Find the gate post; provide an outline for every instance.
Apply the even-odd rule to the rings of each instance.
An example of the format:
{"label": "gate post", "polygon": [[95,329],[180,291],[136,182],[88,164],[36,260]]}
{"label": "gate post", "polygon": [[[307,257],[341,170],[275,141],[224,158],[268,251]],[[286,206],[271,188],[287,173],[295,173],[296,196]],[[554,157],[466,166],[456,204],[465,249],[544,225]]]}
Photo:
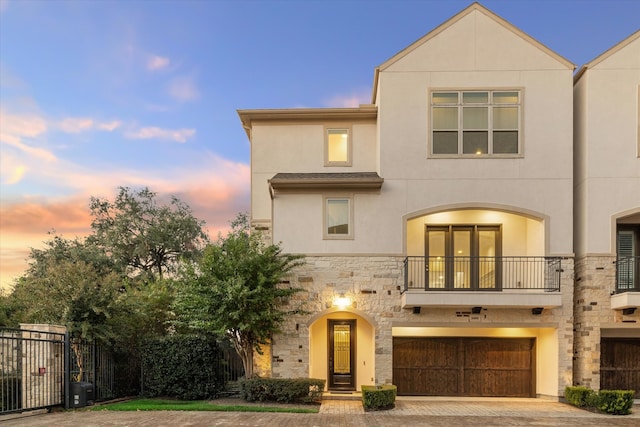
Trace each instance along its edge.
{"label": "gate post", "polygon": [[70,342],[70,336],[68,331],[66,330],[64,340],[64,405],[65,409],[70,409],[70,377],[71,373],[70,364],[70,353],[71,349]]}

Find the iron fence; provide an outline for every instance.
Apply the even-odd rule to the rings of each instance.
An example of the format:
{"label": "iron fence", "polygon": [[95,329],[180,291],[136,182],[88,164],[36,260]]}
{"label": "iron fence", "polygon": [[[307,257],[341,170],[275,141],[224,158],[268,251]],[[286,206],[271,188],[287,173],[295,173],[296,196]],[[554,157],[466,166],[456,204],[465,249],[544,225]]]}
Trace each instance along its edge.
{"label": "iron fence", "polygon": [[66,338],[64,333],[38,331],[3,328],[0,332],[0,387],[1,403],[0,414],[4,414],[46,408],[64,404],[65,376],[65,346]]}
{"label": "iron fence", "polygon": [[411,256],[405,258],[404,265],[404,290],[421,289],[428,291],[498,291],[510,289],[560,291],[560,278],[562,270],[560,257],[546,257],[524,256],[502,257]]}
{"label": "iron fence", "polygon": [[633,292],[640,292],[640,256],[627,256],[625,257],[618,257],[616,261],[616,293]]}

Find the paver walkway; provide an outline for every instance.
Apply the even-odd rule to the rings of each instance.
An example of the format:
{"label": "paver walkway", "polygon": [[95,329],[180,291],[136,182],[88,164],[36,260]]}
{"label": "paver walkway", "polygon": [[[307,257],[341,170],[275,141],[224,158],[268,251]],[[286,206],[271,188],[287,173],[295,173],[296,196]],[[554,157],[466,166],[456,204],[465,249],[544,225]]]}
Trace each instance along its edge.
{"label": "paver walkway", "polygon": [[0,427],[28,426],[85,427],[118,426],[165,427],[198,427],[202,426],[267,427],[395,427],[518,426],[599,427],[640,427],[640,405],[634,405],[634,414],[626,416],[612,416],[588,412],[563,403],[534,399],[468,399],[414,398],[399,397],[394,410],[364,413],[360,401],[334,400],[324,400],[318,414],[225,412],[191,412],[169,411],[147,412],[77,411],[35,415],[22,418],[0,420]]}

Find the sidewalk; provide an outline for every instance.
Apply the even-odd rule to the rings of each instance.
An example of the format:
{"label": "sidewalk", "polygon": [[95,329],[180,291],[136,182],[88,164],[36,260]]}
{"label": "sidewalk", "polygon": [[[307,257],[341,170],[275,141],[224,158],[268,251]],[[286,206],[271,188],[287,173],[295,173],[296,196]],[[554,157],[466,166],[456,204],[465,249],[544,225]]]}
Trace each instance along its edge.
{"label": "sidewalk", "polygon": [[634,414],[627,416],[612,416],[592,413],[562,403],[536,399],[471,399],[417,398],[399,397],[394,410],[364,413],[360,402],[356,400],[324,400],[318,414],[225,412],[190,412],[168,411],[146,412],[77,411],[42,414],[7,420],[0,419],[0,427],[28,426],[87,427],[115,426],[120,427],[138,426],[147,427],[187,427],[222,426],[245,427],[369,427],[395,427],[518,426],[599,427],[607,426],[618,427],[636,427],[640,425],[640,406],[634,405]]}

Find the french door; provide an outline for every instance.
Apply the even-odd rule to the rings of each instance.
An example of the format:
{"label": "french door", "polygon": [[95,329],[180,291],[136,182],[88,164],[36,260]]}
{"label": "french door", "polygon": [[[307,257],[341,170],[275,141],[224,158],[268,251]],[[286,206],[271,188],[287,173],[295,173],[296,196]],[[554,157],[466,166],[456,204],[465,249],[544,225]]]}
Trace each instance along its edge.
{"label": "french door", "polygon": [[328,386],[329,390],[355,390],[355,350],[356,320],[330,320],[328,322],[328,374],[329,382]]}
{"label": "french door", "polygon": [[436,289],[499,289],[501,282],[500,258],[501,254],[501,230],[499,225],[440,225],[434,226],[426,225],[425,252],[427,256],[427,288]]}

